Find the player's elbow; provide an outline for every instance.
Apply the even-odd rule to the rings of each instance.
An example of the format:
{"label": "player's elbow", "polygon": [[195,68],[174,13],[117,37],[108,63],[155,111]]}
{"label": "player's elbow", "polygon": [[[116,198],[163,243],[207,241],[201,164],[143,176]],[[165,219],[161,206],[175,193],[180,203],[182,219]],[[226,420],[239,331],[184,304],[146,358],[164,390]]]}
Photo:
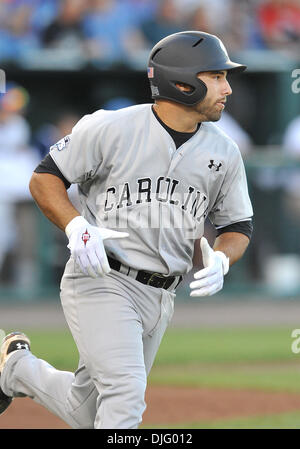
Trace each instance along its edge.
{"label": "player's elbow", "polygon": [[56,195],[56,193],[60,193],[64,195],[66,194],[66,189],[61,179],[56,176],[49,173],[38,173],[34,172],[30,180],[29,185],[29,189],[32,196],[35,201],[39,204],[44,199],[48,199]]}
{"label": "player's elbow", "polygon": [[29,189],[31,194],[33,198],[37,201],[40,196],[45,188],[44,186],[45,182],[45,178],[44,180],[42,174],[34,172],[31,177],[29,184]]}
{"label": "player's elbow", "polygon": [[29,184],[29,189],[32,196],[35,200],[36,193],[37,194],[39,182],[39,176],[38,174],[34,172],[31,177]]}

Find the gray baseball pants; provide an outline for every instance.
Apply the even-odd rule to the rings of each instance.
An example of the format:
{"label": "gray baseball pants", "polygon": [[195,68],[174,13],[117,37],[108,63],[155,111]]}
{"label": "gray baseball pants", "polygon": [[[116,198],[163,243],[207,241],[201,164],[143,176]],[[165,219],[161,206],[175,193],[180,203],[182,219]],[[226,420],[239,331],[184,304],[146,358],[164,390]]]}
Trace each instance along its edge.
{"label": "gray baseball pants", "polygon": [[37,358],[32,353],[25,350],[19,350],[12,353],[4,367],[1,377],[1,389],[9,396],[28,396],[61,418],[73,428],[135,429],[140,425],[146,405],[145,400],[146,381],[164,333],[173,315],[175,293],[170,291],[145,285],[126,275],[113,270],[104,277],[94,279],[81,274],[71,257],[67,264],[61,284],[61,300],[66,319],[78,349],[80,358],[78,369],[75,373],[57,370],[45,361]]}

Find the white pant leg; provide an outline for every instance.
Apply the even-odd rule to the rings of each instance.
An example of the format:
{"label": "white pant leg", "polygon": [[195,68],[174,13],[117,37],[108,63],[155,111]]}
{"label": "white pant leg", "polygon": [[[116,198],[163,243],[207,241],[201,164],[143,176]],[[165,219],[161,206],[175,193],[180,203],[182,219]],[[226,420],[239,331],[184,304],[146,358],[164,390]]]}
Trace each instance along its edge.
{"label": "white pant leg", "polygon": [[29,396],[67,422],[73,428],[137,428],[142,419],[142,415],[145,408],[144,398],[146,385],[146,377],[149,373],[162,338],[173,313],[175,295],[166,291],[146,286],[121,275],[112,274],[104,279],[96,279],[97,285],[90,291],[90,279],[80,278],[75,280],[73,275],[65,276],[62,283],[62,302],[67,320],[81,356],[81,365],[75,374],[57,370],[46,362],[25,351],[18,351],[9,358],[1,377],[1,387],[8,396]]}
{"label": "white pant leg", "polygon": [[95,428],[103,428],[126,429],[137,428],[141,421],[145,406],[144,398],[146,386],[146,375],[143,352],[143,326],[139,315],[132,299],[137,293],[130,289],[130,280],[128,286],[124,285],[116,278],[110,275],[101,278],[93,279],[74,273],[74,267],[69,263],[67,273],[62,282],[62,289],[61,298],[65,315],[77,346],[91,378],[98,390],[97,411],[95,419]]}
{"label": "white pant leg", "polygon": [[[81,365],[74,375],[73,373],[56,369],[44,360],[39,359],[30,352],[25,350],[18,350],[10,356],[5,366],[1,375],[1,387],[5,394],[15,397],[26,396],[30,397],[36,402],[42,405],[62,419],[73,428],[93,428],[94,418],[96,411],[95,405],[98,394],[86,371]],[[86,412],[90,410],[90,414]]]}
{"label": "white pant leg", "polygon": [[149,375],[151,369],[161,342],[165,332],[172,318],[174,310],[174,304],[175,294],[165,290],[162,290],[161,307],[161,312],[159,320],[155,327],[150,333],[143,336],[144,352],[144,358],[147,376]]}

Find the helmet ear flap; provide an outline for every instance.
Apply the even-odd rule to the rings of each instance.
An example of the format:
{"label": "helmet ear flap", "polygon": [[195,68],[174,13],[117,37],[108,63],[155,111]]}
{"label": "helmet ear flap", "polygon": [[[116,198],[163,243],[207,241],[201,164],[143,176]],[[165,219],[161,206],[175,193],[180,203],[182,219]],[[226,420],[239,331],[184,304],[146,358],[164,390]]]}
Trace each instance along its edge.
{"label": "helmet ear flap", "polygon": [[199,82],[201,86],[201,90],[202,94],[200,100],[197,102],[204,101],[202,100],[206,97],[208,89],[207,90],[207,85],[199,78],[197,76],[197,81]]}
{"label": "helmet ear flap", "polygon": [[[177,102],[178,103],[189,106],[195,105],[204,99],[207,93],[207,87],[205,83],[200,79],[196,76],[189,77],[183,81],[173,80],[167,77],[163,76],[156,76],[156,83],[153,79],[149,79],[152,96],[153,99],[165,99]],[[177,85],[181,85],[190,88],[188,89],[182,89]]]}
{"label": "helmet ear flap", "polygon": [[[172,84],[174,88],[178,90],[181,94],[187,97],[194,95],[196,89],[197,88],[189,84],[181,82],[182,81],[170,81],[170,84]],[[206,84],[200,79],[198,77],[197,79],[201,85],[201,94],[200,98],[198,102],[203,100],[205,97],[207,93],[207,88]],[[182,89],[181,90],[178,84],[183,86],[189,88],[188,90]]]}

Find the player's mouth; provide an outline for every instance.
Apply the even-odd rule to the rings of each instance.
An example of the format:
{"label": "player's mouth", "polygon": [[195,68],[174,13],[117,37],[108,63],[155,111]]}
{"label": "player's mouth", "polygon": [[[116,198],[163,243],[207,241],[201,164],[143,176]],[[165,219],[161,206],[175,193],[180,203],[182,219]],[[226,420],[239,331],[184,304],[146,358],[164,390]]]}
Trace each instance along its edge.
{"label": "player's mouth", "polygon": [[226,100],[221,100],[216,103],[216,104],[220,106],[221,109],[224,109],[225,107]]}

